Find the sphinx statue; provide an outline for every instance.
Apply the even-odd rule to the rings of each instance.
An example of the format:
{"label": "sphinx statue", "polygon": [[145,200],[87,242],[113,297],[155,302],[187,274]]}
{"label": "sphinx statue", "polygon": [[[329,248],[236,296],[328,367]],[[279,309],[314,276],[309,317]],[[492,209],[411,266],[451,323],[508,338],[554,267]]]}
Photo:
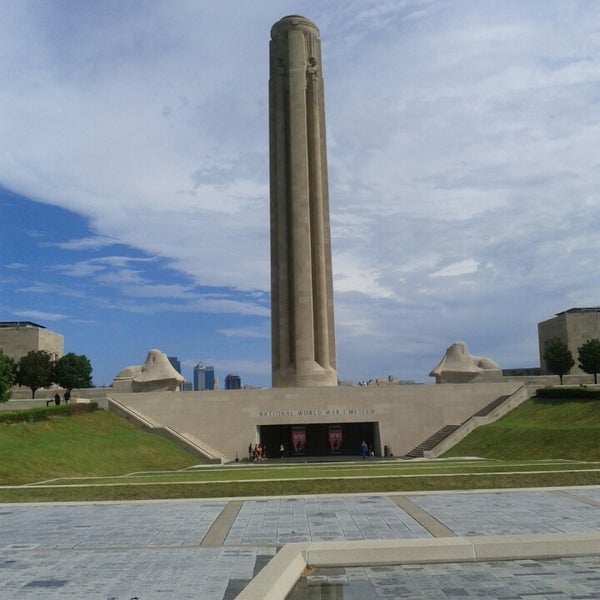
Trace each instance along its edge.
{"label": "sphinx statue", "polygon": [[148,352],[146,360],[143,365],[129,366],[121,370],[115,377],[113,381],[112,387],[115,392],[123,392],[123,393],[134,392],[178,391],[180,383],[185,382],[185,378],[175,370],[164,353],[155,349],[153,349]]}
{"label": "sphinx statue", "polygon": [[461,383],[491,381],[499,381],[502,377],[502,372],[498,364],[490,358],[471,355],[469,352],[465,343],[459,341],[451,344],[447,349],[442,359],[428,375],[435,378],[437,383]]}

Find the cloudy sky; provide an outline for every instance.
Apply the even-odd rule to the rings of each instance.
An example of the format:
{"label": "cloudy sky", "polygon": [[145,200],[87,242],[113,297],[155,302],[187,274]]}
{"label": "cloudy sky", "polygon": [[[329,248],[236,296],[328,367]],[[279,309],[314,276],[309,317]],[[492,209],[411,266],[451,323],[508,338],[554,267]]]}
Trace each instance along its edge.
{"label": "cloudy sky", "polygon": [[537,323],[573,306],[600,306],[600,2],[571,0],[294,0],[59,1],[0,1],[0,320],[31,320],[65,335],[65,350],[90,357],[96,385],[108,384],[123,366],[142,363],[150,347],[180,357],[186,378],[199,360],[213,365],[221,383],[228,372],[237,372],[248,385],[270,385],[270,345],[268,137],[268,46],[270,26],[286,14],[300,13],[317,23],[321,32],[326,93],[338,371],[341,380],[357,380],[389,376],[424,382],[450,342],[464,340],[472,354],[490,356],[503,367],[538,366]]}

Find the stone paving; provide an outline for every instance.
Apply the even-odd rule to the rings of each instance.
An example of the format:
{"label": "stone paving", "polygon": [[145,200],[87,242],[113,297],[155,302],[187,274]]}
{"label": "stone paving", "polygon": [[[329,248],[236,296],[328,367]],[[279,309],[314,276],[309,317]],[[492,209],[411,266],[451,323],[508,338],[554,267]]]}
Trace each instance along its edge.
{"label": "stone paving", "polygon": [[83,504],[11,505],[0,505],[0,548],[13,547],[56,549],[87,548],[116,549],[121,548],[198,546],[227,502],[183,502],[175,504],[166,502]]}
{"label": "stone paving", "polygon": [[[79,598],[105,600],[232,600],[285,543],[297,541],[349,541],[367,539],[422,538],[432,536],[419,522],[385,495],[347,496],[246,500],[229,525],[222,544],[210,548],[204,542],[210,529],[228,504],[226,500],[165,501],[35,505],[0,504],[0,600]],[[520,561],[470,564],[339,569],[328,574],[317,571],[311,585],[323,587],[322,598],[402,598],[443,600],[447,598],[566,599],[600,598],[600,564],[597,557],[546,561]],[[600,486],[560,491],[500,491],[496,492],[404,494],[406,498],[459,535],[484,535],[600,531]]]}
{"label": "stone paving", "polygon": [[256,564],[263,566],[275,553],[275,548],[147,548],[58,552],[13,550],[3,551],[0,556],[0,599],[53,599],[64,598],[117,600],[137,598],[141,600],[159,599],[204,600],[232,600],[254,575]]}
{"label": "stone paving", "polygon": [[571,490],[570,493],[574,495],[590,499],[600,504],[600,487],[591,487],[589,488]]}
{"label": "stone paving", "polygon": [[[590,505],[546,491],[516,492],[503,492],[499,491],[494,493],[422,495],[406,495],[410,500],[441,521],[458,535],[505,535],[527,533],[557,533],[595,531],[600,531],[600,507]],[[577,491],[577,496],[583,499],[593,495],[586,491]]]}
{"label": "stone paving", "polygon": [[246,501],[227,538],[227,544],[275,544],[279,545],[294,542],[323,541],[349,541],[371,539],[385,539],[430,537],[428,531],[398,507],[385,496],[358,497],[277,499]]}

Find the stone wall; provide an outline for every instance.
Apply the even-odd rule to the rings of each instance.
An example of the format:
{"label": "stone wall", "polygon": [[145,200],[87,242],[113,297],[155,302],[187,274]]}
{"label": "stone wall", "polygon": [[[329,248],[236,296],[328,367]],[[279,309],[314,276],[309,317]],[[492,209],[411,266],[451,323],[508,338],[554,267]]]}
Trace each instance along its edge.
{"label": "stone wall", "polygon": [[231,458],[247,456],[248,444],[258,442],[258,427],[265,425],[360,423],[369,422],[378,424],[380,439],[379,448],[390,447],[396,456],[403,455],[445,425],[459,424],[501,395],[510,395],[522,386],[522,381],[480,384],[411,385],[376,387],[349,387],[289,388],[179,393],[175,392],[126,394],[109,394],[109,409],[111,397],[158,424],[169,427],[182,434],[189,434]]}
{"label": "stone wall", "polygon": [[64,346],[64,340],[63,336],[47,329],[33,326],[22,326],[20,327],[4,327],[0,328],[0,350],[6,355],[18,361],[23,356],[31,351],[44,350],[50,353],[54,360],[63,356]]}
{"label": "stone wall", "polygon": [[538,341],[542,373],[549,373],[543,358],[547,341],[554,339],[560,339],[566,343],[574,358],[575,364],[571,371],[572,376],[584,373],[578,368],[578,348],[588,340],[595,338],[600,339],[600,310],[584,309],[571,309],[557,315],[553,318],[542,322],[538,324]]}

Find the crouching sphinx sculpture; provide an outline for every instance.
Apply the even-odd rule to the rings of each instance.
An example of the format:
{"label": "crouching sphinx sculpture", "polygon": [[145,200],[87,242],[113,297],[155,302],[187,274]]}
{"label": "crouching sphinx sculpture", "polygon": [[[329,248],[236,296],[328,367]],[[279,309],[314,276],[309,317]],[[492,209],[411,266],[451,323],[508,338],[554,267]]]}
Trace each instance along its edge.
{"label": "crouching sphinx sculpture", "polygon": [[437,383],[464,383],[482,381],[499,381],[502,377],[500,366],[490,358],[471,355],[468,350],[465,342],[454,342],[447,349],[442,359],[428,375],[435,378]]}
{"label": "crouching sphinx sculpture", "polygon": [[129,366],[121,370],[115,377],[113,381],[112,387],[115,392],[144,392],[167,391],[177,391],[180,384],[184,382],[185,378],[175,370],[164,353],[155,349],[153,349],[148,352],[146,360],[144,364],[135,366]]}

